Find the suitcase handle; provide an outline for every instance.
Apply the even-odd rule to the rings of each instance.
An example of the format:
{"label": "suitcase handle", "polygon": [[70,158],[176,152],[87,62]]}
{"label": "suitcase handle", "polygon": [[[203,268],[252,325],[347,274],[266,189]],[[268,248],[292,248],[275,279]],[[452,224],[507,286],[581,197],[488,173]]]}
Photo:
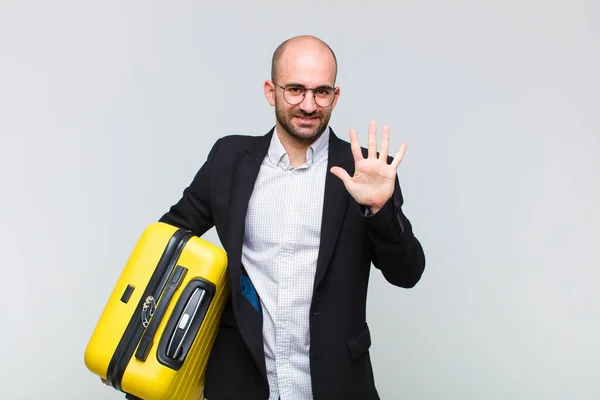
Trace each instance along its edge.
{"label": "suitcase handle", "polygon": [[183,291],[178,301],[163,333],[159,344],[157,356],[160,363],[175,370],[179,370],[183,364],[192,345],[202,326],[216,290],[215,285],[210,282],[200,278],[193,278]]}
{"label": "suitcase handle", "polygon": [[166,352],[167,357],[174,359],[178,358],[178,354],[181,352],[183,343],[190,329],[191,323],[194,319],[205,296],[206,292],[204,289],[196,288],[193,292],[184,309],[177,323],[175,330],[172,335],[168,346]]}
{"label": "suitcase handle", "polygon": [[173,295],[180,285],[187,271],[187,268],[177,265],[171,276],[170,276],[166,287],[153,313],[142,338],[135,353],[136,358],[141,361],[146,361],[147,357],[154,342],[154,338],[159,325],[162,320],[167,308],[171,302]]}

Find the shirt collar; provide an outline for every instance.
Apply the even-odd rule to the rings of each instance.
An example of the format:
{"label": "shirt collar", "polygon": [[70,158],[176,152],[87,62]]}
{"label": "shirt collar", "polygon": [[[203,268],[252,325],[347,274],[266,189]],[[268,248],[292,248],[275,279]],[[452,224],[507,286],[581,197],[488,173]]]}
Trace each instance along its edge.
{"label": "shirt collar", "polygon": [[[308,147],[306,155],[306,161],[300,168],[308,168],[314,163],[319,161],[327,153],[329,142],[330,130],[328,126],[318,139]],[[268,157],[273,164],[279,166],[284,169],[290,169],[290,162],[289,157],[285,149],[279,139],[276,128],[275,127],[271,140],[268,152]]]}

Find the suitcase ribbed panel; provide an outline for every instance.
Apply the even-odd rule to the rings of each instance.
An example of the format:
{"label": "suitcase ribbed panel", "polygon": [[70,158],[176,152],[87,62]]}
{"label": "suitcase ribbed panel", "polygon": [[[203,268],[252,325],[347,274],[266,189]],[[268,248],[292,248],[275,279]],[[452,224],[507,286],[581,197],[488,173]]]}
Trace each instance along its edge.
{"label": "suitcase ribbed panel", "polygon": [[207,363],[210,352],[215,339],[220,318],[228,297],[228,281],[227,276],[225,273],[219,282],[215,282],[220,290],[218,290],[206,315],[205,320],[198,334],[197,339],[188,356],[194,362],[188,362],[188,368],[178,378],[172,387],[166,398],[170,400],[185,399],[203,399],[202,395],[204,387],[205,367]]}

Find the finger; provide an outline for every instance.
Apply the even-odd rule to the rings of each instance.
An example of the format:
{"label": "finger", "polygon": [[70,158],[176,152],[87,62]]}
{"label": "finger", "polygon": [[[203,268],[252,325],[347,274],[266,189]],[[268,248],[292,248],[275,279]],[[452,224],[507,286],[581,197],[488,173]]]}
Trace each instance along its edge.
{"label": "finger", "polygon": [[390,130],[388,126],[384,126],[382,130],[382,136],[380,152],[379,159],[383,161],[387,164],[387,160],[389,148],[389,139],[390,133],[389,135]]}
{"label": "finger", "polygon": [[356,162],[363,160],[363,157],[358,138],[356,131],[352,128],[350,131],[350,140],[352,153],[355,161]]}
{"label": "finger", "polygon": [[376,158],[377,150],[377,129],[376,122],[372,120],[369,124],[368,133],[368,158]]}
{"label": "finger", "polygon": [[343,182],[346,187],[351,183],[351,178],[347,172],[347,171],[340,167],[332,167],[329,171],[339,178]]}
{"label": "finger", "polygon": [[403,158],[407,148],[407,144],[403,142],[399,150],[393,160],[391,164],[394,169],[397,169]]}

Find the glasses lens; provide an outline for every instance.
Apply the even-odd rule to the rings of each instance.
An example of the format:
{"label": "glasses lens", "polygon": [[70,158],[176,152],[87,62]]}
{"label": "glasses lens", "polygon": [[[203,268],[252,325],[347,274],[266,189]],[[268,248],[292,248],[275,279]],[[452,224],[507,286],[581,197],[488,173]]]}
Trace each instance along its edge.
{"label": "glasses lens", "polygon": [[335,96],[335,92],[333,88],[319,88],[315,90],[315,102],[321,107],[327,107],[332,104]]}
{"label": "glasses lens", "polygon": [[304,87],[298,86],[287,86],[284,91],[284,97],[285,99],[289,104],[294,105],[301,103],[304,97],[305,91]]}

